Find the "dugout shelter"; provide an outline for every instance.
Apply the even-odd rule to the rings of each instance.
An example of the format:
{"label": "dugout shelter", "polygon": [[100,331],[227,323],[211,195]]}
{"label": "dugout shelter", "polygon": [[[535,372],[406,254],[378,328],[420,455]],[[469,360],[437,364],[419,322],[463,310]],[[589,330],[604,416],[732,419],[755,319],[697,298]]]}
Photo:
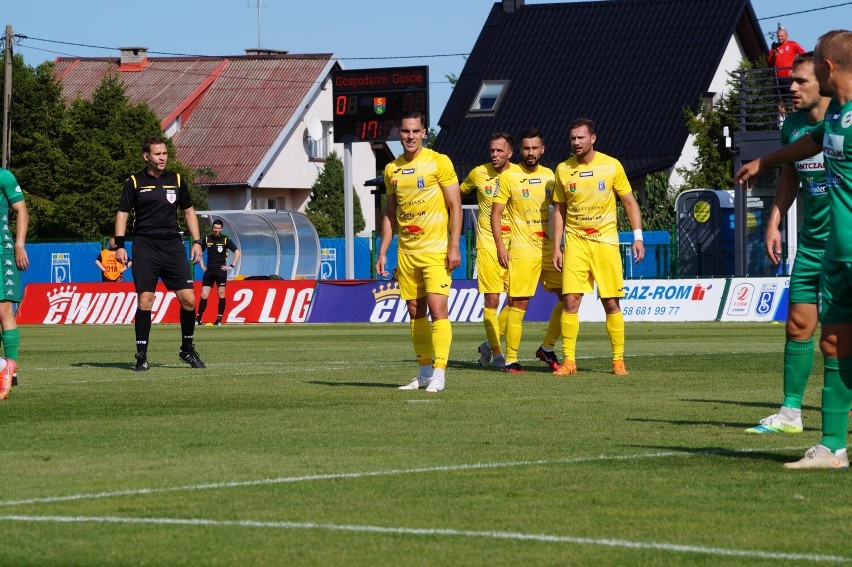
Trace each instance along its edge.
{"label": "dugout shelter", "polygon": [[213,210],[197,212],[202,237],[212,231],[212,221],[219,219],[223,224],[223,233],[229,236],[241,251],[240,259],[229,277],[236,278],[276,277],[287,280],[317,279],[319,275],[321,254],[319,236],[307,216],[295,211],[277,210]]}

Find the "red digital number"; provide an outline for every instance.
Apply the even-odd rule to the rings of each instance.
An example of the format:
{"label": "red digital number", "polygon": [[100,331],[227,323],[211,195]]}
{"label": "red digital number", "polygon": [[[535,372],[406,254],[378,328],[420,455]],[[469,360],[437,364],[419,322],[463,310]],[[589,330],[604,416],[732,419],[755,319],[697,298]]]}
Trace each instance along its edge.
{"label": "red digital number", "polygon": [[347,106],[347,96],[343,95],[337,95],[335,103],[335,115],[340,116],[346,114]]}
{"label": "red digital number", "polygon": [[360,128],[358,132],[358,138],[362,140],[368,140],[379,139],[379,123],[375,120],[370,120],[360,123]]}

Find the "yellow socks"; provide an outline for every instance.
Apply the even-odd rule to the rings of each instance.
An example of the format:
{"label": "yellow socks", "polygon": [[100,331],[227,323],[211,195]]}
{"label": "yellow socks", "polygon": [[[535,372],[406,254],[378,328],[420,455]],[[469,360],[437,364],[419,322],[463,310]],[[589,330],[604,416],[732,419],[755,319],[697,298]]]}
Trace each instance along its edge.
{"label": "yellow socks", "polygon": [[623,315],[620,311],[612,314],[607,314],[606,319],[606,328],[611,344],[613,360],[623,360],[625,347],[625,327]]}
{"label": "yellow socks", "polygon": [[569,314],[563,311],[560,317],[561,323],[564,359],[573,361],[576,360],[576,347],[579,330],[579,313],[573,313]]}

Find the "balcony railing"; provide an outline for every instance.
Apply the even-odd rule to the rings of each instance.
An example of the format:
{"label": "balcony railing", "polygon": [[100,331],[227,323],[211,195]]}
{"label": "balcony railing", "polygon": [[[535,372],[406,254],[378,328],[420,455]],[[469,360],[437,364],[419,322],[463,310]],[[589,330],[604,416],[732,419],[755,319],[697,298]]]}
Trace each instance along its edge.
{"label": "balcony railing", "polygon": [[737,116],[740,131],[750,131],[780,129],[784,116],[792,110],[790,93],[787,84],[779,81],[776,74],[777,68],[760,68],[756,69],[741,69],[734,72],[737,81],[739,100]]}

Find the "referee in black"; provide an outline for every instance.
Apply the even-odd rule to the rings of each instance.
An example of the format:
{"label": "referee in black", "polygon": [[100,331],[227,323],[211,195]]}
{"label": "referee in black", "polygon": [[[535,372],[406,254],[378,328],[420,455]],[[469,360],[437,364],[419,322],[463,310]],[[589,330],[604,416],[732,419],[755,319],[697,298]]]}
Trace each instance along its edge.
{"label": "referee in black", "polygon": [[[200,266],[204,273],[202,280],[201,299],[199,303],[196,324],[201,326],[203,314],[207,306],[207,300],[214,284],[217,286],[218,302],[217,316],[213,325],[221,325],[226,305],[225,287],[227,280],[228,271],[233,270],[240,256],[240,251],[232,239],[222,233],[223,223],[222,219],[217,219],[212,222],[212,234],[206,236],[201,240],[202,251],[207,250],[207,266],[202,259]],[[228,260],[228,250],[234,254],[230,264]]]}
{"label": "referee in black", "polygon": [[177,219],[178,208],[183,210],[188,230],[194,241],[191,252],[191,259],[195,264],[202,256],[198,222],[186,181],[178,174],[166,171],[168,148],[165,139],[158,137],[149,137],[142,143],[142,155],[146,168],[132,176],[125,182],[118,207],[115,226],[116,259],[125,265],[129,259],[124,245],[129,213],[135,211],[132,272],[138,300],[135,317],[136,353],[136,371],[148,371],[147,351],[151,327],[151,314],[157,281],[161,279],[168,290],[174,291],[180,303],[180,322],[182,339],[179,358],[194,368],[206,368],[194,347],[195,307],[194,287]]}

